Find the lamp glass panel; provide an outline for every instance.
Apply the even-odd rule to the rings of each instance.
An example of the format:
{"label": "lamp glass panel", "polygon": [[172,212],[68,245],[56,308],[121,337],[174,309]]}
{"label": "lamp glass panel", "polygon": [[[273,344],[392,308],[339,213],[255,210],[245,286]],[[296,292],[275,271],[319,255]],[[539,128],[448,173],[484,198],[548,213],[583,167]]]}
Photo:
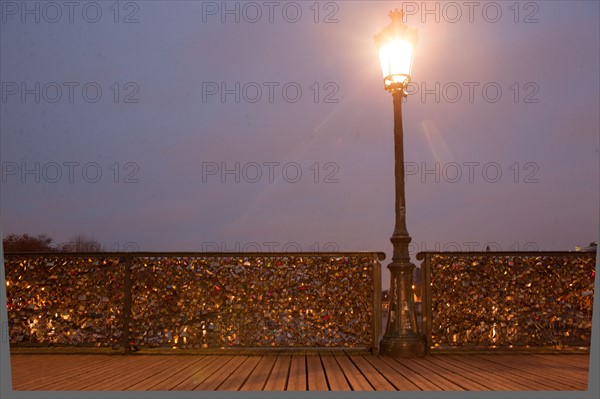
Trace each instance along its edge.
{"label": "lamp glass panel", "polygon": [[396,39],[381,47],[379,51],[383,77],[385,78],[392,75],[394,82],[398,81],[399,82],[406,80],[406,76],[410,76],[410,72],[412,61],[413,49],[411,44],[401,39]]}

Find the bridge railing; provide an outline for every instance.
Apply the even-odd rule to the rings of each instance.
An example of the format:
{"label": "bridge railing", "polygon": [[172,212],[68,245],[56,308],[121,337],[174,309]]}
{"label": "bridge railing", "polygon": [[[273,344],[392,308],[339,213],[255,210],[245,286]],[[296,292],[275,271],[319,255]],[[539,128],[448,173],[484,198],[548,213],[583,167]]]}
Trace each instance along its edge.
{"label": "bridge railing", "polygon": [[386,256],[377,252],[295,253],[6,253],[5,265],[10,341],[12,346],[93,346],[123,348],[128,352],[133,347],[168,347],[189,349],[229,347],[365,347],[376,351],[381,330],[381,262]]}
{"label": "bridge railing", "polygon": [[570,252],[422,252],[417,254],[417,259],[421,261],[423,308],[422,324],[427,351],[478,348],[518,348],[522,349],[543,347],[557,349],[589,347],[590,343],[596,259],[596,253]]}

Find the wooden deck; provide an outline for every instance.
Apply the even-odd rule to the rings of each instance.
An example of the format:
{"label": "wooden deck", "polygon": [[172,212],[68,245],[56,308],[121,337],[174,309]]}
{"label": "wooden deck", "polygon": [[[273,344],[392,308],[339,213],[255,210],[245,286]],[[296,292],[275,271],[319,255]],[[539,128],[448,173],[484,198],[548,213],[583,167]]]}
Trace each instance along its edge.
{"label": "wooden deck", "polygon": [[64,355],[50,354],[45,355],[11,354],[13,390],[170,390],[315,391],[368,391],[413,390],[437,391],[472,390],[476,391],[495,390],[587,390],[589,355],[564,355],[520,354],[434,355],[417,359],[398,359],[362,353],[319,351],[315,353],[298,352],[274,354],[170,355],[151,355],[137,354],[130,356],[87,354]]}

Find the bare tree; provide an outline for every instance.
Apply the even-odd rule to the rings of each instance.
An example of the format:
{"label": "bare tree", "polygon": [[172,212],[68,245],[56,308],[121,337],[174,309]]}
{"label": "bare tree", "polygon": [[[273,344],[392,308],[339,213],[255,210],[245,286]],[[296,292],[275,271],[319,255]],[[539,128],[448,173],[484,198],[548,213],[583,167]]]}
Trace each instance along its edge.
{"label": "bare tree", "polygon": [[103,251],[103,247],[93,236],[89,236],[85,234],[81,233],[71,238],[68,242],[62,244],[59,250],[62,252],[99,252]]}

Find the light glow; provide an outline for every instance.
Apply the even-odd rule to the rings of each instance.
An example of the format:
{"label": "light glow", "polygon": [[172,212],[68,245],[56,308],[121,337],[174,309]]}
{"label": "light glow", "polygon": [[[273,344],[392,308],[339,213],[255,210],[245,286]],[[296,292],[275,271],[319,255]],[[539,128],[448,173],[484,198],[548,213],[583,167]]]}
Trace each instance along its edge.
{"label": "light glow", "polygon": [[413,55],[413,46],[407,41],[400,39],[395,39],[381,47],[379,50],[380,60],[383,77],[386,78],[391,77],[391,81],[388,83],[408,83]]}

